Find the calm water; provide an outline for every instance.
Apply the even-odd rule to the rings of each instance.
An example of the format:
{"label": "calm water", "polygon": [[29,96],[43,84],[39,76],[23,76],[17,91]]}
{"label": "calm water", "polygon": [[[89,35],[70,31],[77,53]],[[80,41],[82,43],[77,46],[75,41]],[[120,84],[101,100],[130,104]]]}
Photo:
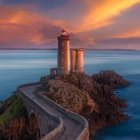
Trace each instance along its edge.
{"label": "calm water", "polygon": [[[126,88],[120,89],[118,91],[118,96],[124,98],[128,101],[128,108],[126,109],[126,113],[133,117],[127,121],[112,127],[106,128],[100,131],[96,136],[95,140],[140,140],[140,51],[85,51],[85,71],[89,74],[97,73],[101,70],[110,70],[108,69],[114,70],[125,77],[128,80],[133,84]],[[10,96],[12,91],[15,91],[17,86],[24,83],[38,81],[41,76],[49,74],[49,68],[56,67],[56,63],[57,53],[56,51],[49,50],[37,51],[39,50],[34,51],[30,50],[26,51],[14,51],[0,51],[0,101]]]}

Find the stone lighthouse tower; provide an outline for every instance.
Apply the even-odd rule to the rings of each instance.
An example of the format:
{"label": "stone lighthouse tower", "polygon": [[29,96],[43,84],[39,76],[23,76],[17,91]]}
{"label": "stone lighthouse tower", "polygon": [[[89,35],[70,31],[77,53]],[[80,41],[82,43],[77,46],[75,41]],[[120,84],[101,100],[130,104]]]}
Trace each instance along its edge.
{"label": "stone lighthouse tower", "polygon": [[76,72],[83,73],[84,71],[84,50],[81,48],[77,49],[71,49],[71,72]]}
{"label": "stone lighthouse tower", "polygon": [[62,35],[58,36],[58,57],[57,70],[57,74],[61,75],[65,74],[69,74],[70,70],[70,50],[69,45],[70,47],[69,43],[70,45],[69,37],[68,33],[63,29],[61,32],[61,34]]}

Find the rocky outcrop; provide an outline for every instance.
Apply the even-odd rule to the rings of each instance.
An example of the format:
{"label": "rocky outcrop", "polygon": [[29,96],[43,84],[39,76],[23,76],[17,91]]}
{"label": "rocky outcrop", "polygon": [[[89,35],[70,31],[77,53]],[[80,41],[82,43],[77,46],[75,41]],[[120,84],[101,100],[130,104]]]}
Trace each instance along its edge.
{"label": "rocky outcrop", "polygon": [[3,105],[3,101],[0,101],[0,111]]}
{"label": "rocky outcrop", "polygon": [[128,85],[128,81],[124,80],[123,77],[114,72],[115,71],[109,70],[111,71],[102,71],[98,74],[96,74],[92,76],[93,80],[101,84],[108,85],[113,88],[122,87]]}
{"label": "rocky outcrop", "polygon": [[26,128],[26,123],[27,125],[25,118],[19,118],[17,119],[13,119],[8,121],[8,123],[7,123],[1,127],[0,128],[0,139],[5,140],[10,140],[8,139],[12,140],[16,139],[15,140],[21,139],[22,140],[27,140],[29,136],[28,133],[27,129]]}
{"label": "rocky outcrop", "polygon": [[39,130],[38,130],[35,128],[30,128],[29,122],[28,119],[23,116],[24,117],[20,117],[9,120],[6,124],[1,127],[0,128],[0,140],[39,140]]}
{"label": "rocky outcrop", "polygon": [[125,100],[117,98],[115,94],[114,93],[114,89],[120,87],[128,85],[128,82],[125,80],[123,78],[113,71],[103,71],[98,74],[90,76],[83,73],[72,73],[68,75],[58,76],[48,76],[41,78],[42,88],[42,92],[48,97],[59,104],[68,109],[71,111],[73,111],[82,115],[89,121],[90,129],[91,134],[95,133],[97,130],[101,128],[111,124],[115,124],[119,123],[124,120],[128,117],[119,109],[125,106]]}
{"label": "rocky outcrop", "polygon": [[81,90],[77,87],[74,85],[67,82],[66,82],[59,80],[48,80],[46,87],[47,89],[47,94],[45,91],[44,94],[46,95],[54,101],[62,106],[67,109],[73,112],[78,113],[82,112],[82,110],[86,107],[90,107],[92,113],[93,109],[94,111],[98,111],[96,103],[92,100],[87,92],[83,90]]}

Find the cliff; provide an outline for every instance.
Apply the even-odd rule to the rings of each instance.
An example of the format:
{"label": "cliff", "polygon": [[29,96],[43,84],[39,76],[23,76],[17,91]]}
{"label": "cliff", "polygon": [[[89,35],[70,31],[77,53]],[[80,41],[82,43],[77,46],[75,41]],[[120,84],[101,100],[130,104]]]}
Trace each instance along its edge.
{"label": "cliff", "polygon": [[[121,108],[125,107],[125,100],[117,98],[114,92],[114,88],[122,87],[128,85],[128,82],[116,73],[113,71],[103,71],[97,74],[90,76],[86,74],[82,73],[72,73],[68,75],[58,76],[45,76],[40,79],[41,85],[39,92],[42,92],[43,95],[48,97],[59,104],[65,108],[69,110],[80,114],[84,116],[88,121],[90,126],[89,130],[91,135],[96,133],[95,132],[99,129],[104,127],[108,125],[111,125],[119,123],[128,118],[123,112]],[[5,101],[0,103],[0,139],[5,140],[38,140],[38,130],[32,129],[30,127],[30,121],[27,114],[25,109],[21,101],[15,95]]]}

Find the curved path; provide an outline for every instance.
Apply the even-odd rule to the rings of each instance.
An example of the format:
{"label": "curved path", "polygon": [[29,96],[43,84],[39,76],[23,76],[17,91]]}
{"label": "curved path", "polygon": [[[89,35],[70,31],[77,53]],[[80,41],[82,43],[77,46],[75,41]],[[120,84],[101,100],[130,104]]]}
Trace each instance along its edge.
{"label": "curved path", "polygon": [[[63,133],[59,135],[56,139],[57,140],[88,140],[88,125],[87,121],[82,117],[80,116],[84,121],[87,126],[85,126],[76,119],[70,117],[70,115],[66,114],[68,113],[61,111],[63,110],[58,109],[47,102],[37,95],[35,92],[40,86],[40,84],[34,85],[36,84],[33,84],[31,85],[22,86],[17,89],[20,90],[20,93],[25,94],[27,98],[33,99],[33,101],[38,103],[41,107],[45,108],[47,112],[51,112],[49,113],[54,115],[54,116],[62,118],[64,127]],[[82,133],[83,137],[84,138],[79,137],[79,135],[81,135]],[[75,113],[76,118],[80,117],[78,116],[80,115],[76,115]],[[85,134],[83,136],[83,130]],[[85,132],[85,127],[86,127],[86,131]],[[87,136],[85,136],[86,133]],[[74,113],[72,113],[73,114],[74,116]],[[59,106],[58,107],[59,109]]]}

